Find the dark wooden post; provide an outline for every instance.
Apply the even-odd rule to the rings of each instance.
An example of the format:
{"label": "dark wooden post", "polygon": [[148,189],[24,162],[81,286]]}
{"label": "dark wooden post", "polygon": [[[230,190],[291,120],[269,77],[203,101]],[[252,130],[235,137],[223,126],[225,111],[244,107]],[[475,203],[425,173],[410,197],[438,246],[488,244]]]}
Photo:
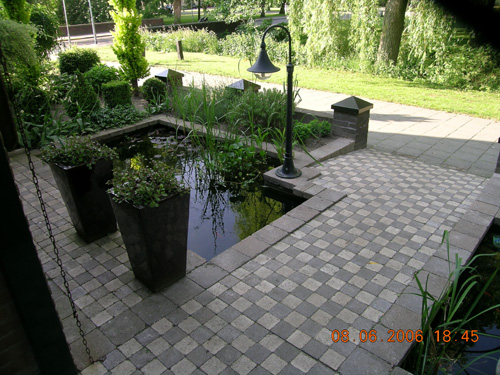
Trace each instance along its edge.
{"label": "dark wooden post", "polygon": [[178,60],[184,60],[182,44],[182,42],[181,40],[177,40],[177,48]]}

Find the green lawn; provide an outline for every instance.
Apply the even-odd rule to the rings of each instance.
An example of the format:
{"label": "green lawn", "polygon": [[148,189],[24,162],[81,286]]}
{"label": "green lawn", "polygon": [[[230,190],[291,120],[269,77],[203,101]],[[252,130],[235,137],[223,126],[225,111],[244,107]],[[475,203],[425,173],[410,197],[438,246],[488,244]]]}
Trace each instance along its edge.
{"label": "green lawn", "polygon": [[[467,114],[473,116],[500,120],[500,92],[463,91],[436,87],[429,85],[365,74],[340,71],[295,67],[295,77],[300,87],[358,96],[370,99],[380,100],[455,113]],[[245,70],[250,66],[248,61],[228,57],[184,52],[185,61],[178,61],[176,53],[164,53],[147,51],[146,58],[152,66],[163,66],[173,69],[205,73],[238,78],[252,79],[252,75]],[[103,61],[117,61],[110,47],[98,47],[98,53]],[[282,83],[286,80],[286,66],[280,66],[281,71],[270,78],[269,82]]]}

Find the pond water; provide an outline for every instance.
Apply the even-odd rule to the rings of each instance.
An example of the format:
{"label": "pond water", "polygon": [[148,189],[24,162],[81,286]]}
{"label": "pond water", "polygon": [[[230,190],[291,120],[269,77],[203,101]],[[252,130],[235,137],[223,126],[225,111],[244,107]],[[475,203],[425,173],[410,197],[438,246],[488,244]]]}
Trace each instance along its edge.
{"label": "pond water", "polygon": [[254,184],[246,186],[232,184],[225,186],[215,182],[206,175],[203,161],[198,156],[198,150],[190,141],[189,137],[185,137],[166,127],[159,127],[128,136],[109,145],[116,147],[123,164],[128,162],[138,154],[142,154],[148,158],[157,158],[165,161],[175,168],[178,179],[182,178],[191,189],[188,240],[188,249],[208,260],[280,217],[285,213],[305,201],[285,191],[278,191],[264,184],[262,178]]}

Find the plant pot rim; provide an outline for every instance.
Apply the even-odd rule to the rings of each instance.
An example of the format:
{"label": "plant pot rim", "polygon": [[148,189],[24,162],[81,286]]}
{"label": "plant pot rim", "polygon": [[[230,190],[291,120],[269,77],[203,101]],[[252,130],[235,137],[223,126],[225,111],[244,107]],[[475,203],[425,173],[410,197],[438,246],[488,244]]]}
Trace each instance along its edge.
{"label": "plant pot rim", "polygon": [[[114,193],[113,188],[111,188],[107,191],[114,203],[119,204],[126,204],[135,208],[140,209],[144,209],[148,208],[153,209],[159,207],[142,206],[138,206],[132,203],[127,200],[122,200],[119,202],[113,198],[118,196]],[[158,204],[160,204],[165,201],[176,196],[185,194],[190,192],[190,189],[186,189],[171,195],[161,198]]]}
{"label": "plant pot rim", "polygon": [[62,169],[67,170],[83,166],[87,166],[89,169],[97,164],[101,161],[104,161],[111,160],[113,159],[105,158],[102,158],[98,159],[90,165],[90,168],[87,163],[83,162],[79,164],[74,164],[68,165],[60,163],[54,162],[48,162],[49,165],[54,165]]}

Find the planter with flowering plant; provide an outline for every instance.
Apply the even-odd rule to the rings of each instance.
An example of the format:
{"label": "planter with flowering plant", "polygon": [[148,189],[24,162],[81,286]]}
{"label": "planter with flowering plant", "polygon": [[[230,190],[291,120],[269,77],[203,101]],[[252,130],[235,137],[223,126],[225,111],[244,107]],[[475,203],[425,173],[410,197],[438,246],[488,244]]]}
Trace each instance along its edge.
{"label": "planter with flowering plant", "polygon": [[190,196],[189,191],[182,182],[178,181],[172,168],[162,161],[154,160],[147,160],[140,156],[131,159],[129,167],[123,168],[115,168],[112,186],[109,190],[112,204],[129,258],[135,276],[151,290],[157,292],[185,276],[186,272],[189,207]]}

